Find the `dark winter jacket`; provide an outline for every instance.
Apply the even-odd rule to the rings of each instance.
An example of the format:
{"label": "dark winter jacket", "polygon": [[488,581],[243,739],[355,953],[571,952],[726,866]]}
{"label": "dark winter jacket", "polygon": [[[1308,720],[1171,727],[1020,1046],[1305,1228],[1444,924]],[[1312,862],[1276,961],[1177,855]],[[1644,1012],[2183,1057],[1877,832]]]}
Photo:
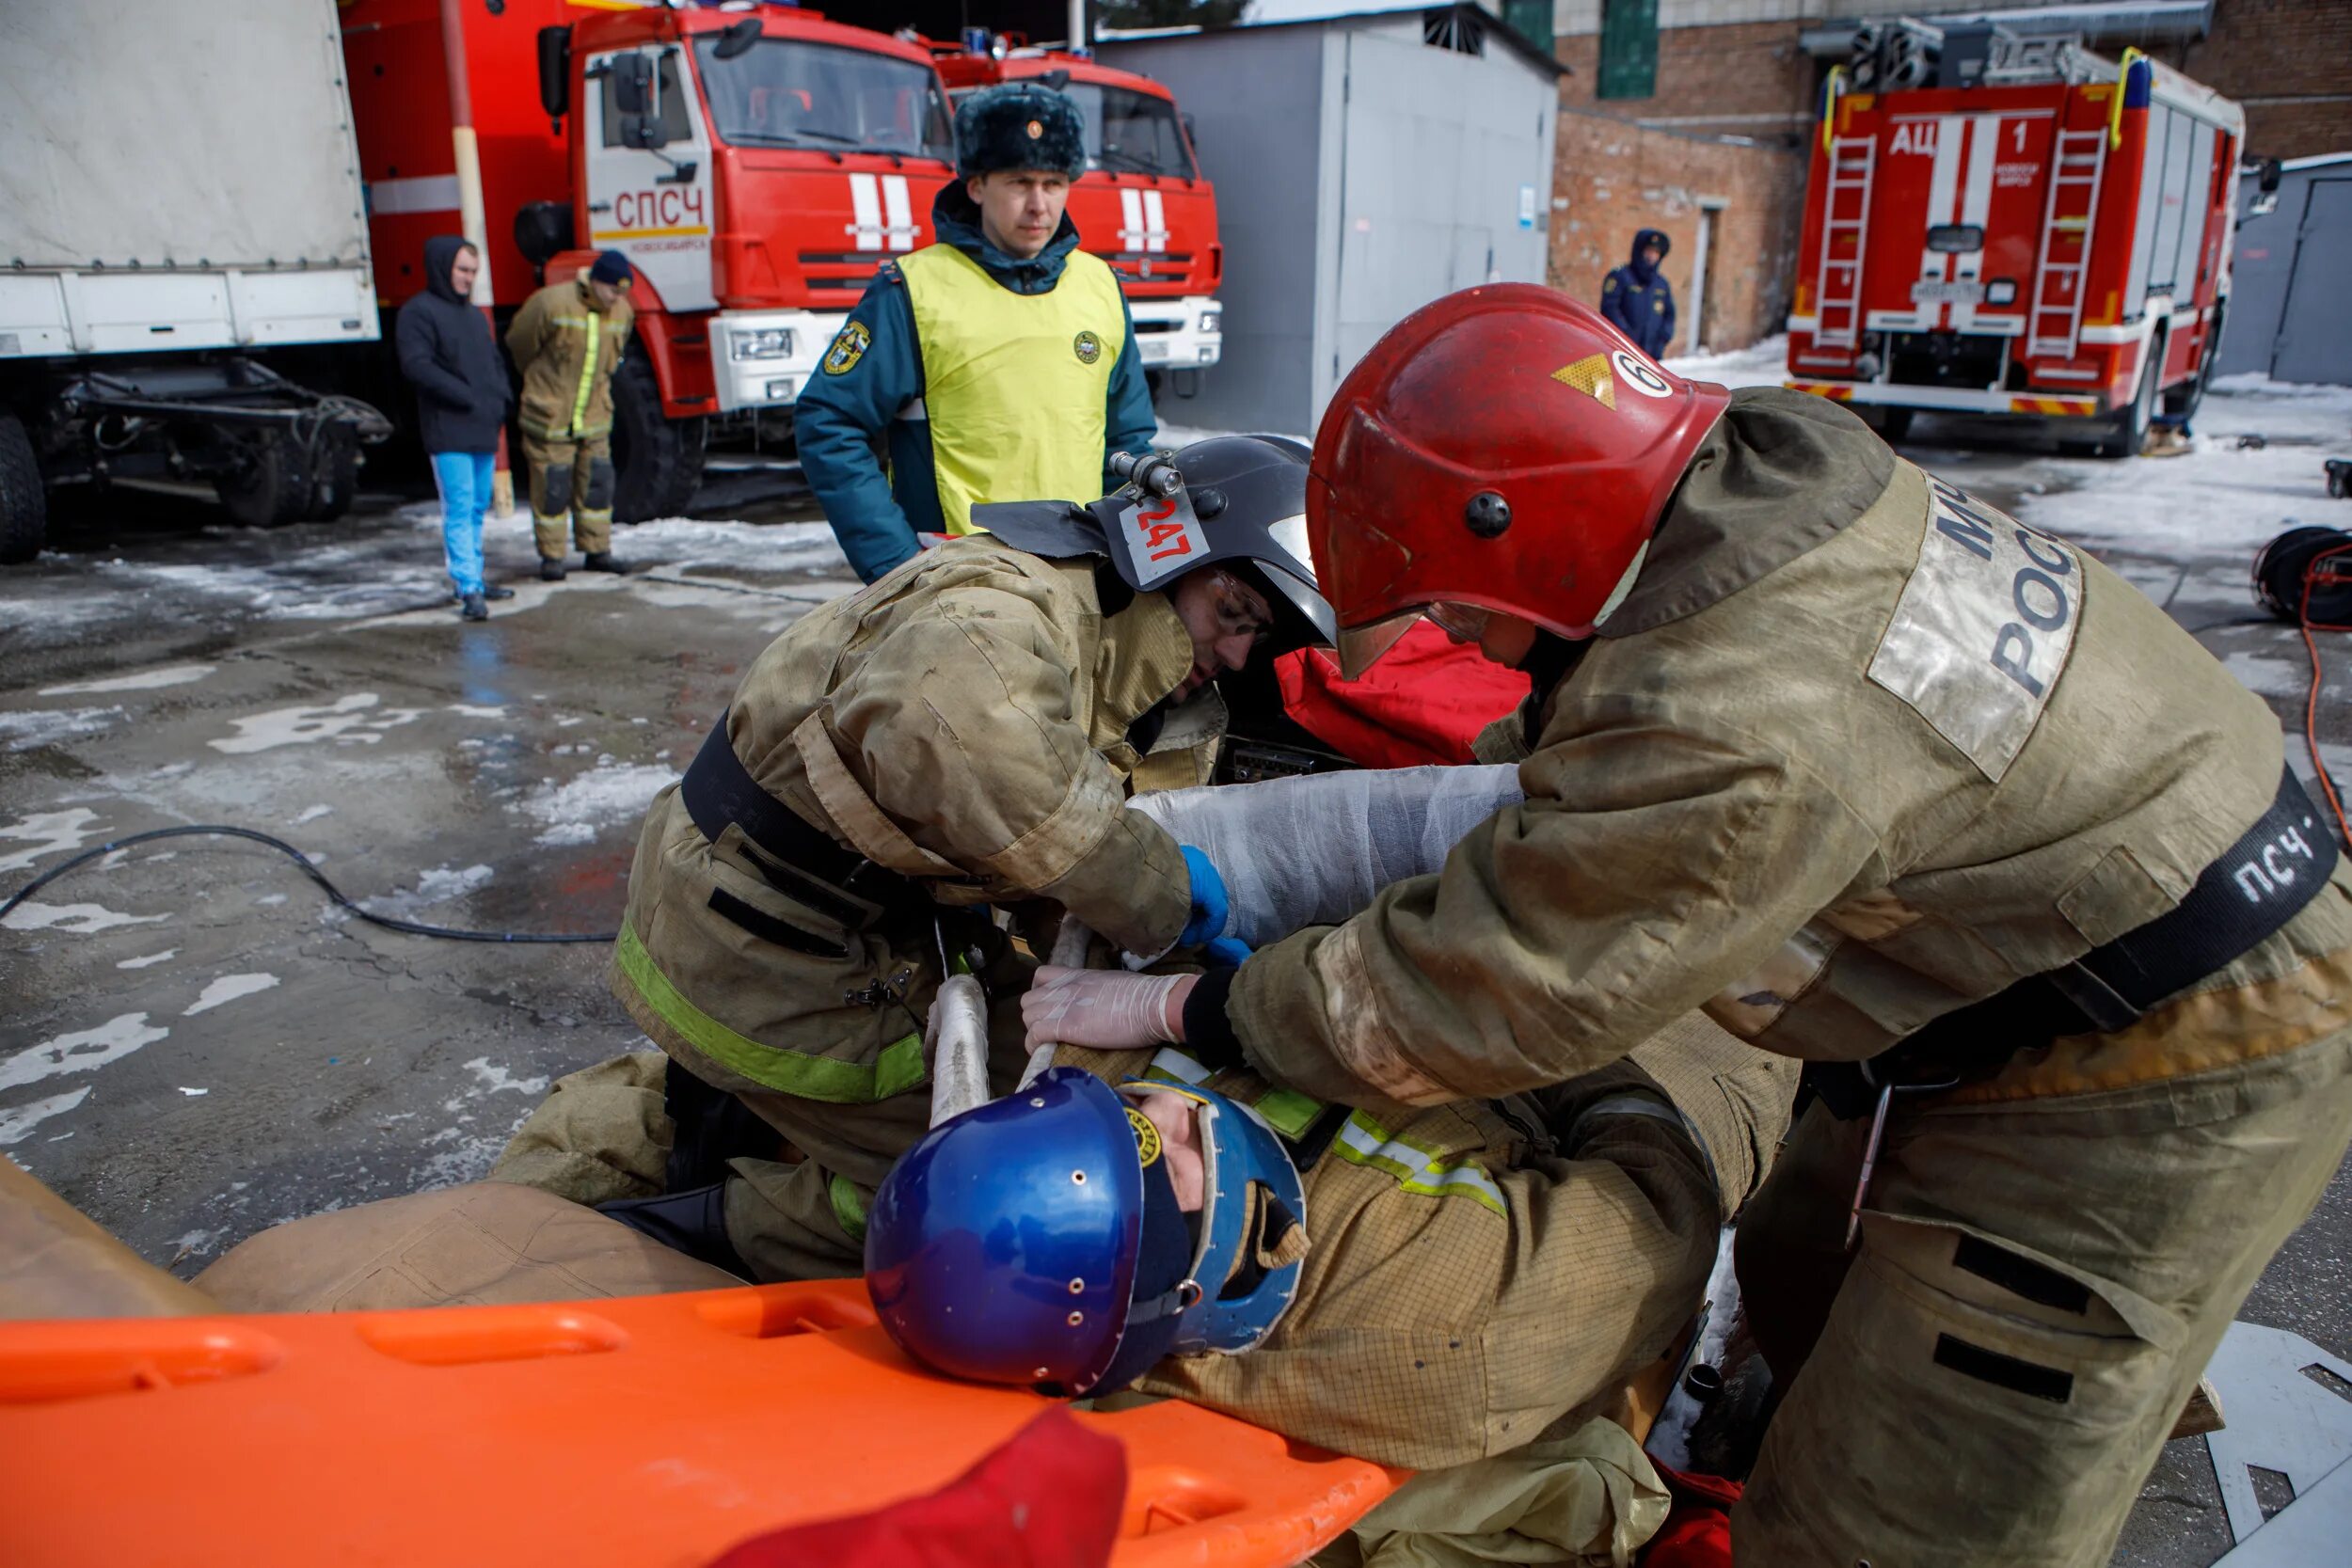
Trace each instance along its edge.
{"label": "dark winter jacket", "polygon": [[[898,415],[925,390],[921,354],[905,283],[897,263],[884,263],[848,318],[870,334],[869,344],[846,373],[811,376],[796,403],[795,436],[803,473],[860,577],[870,583],[918,551],[917,532],[939,532],[944,525],[927,422]],[[955,246],[980,265],[993,279],[1015,293],[1039,294],[1053,291],[1080,236],[1067,214],[1055,236],[1035,258],[1017,260],[987,243],[977,206],[960,181],[948,183],[933,201],[932,219],[938,242]],[[1104,453],[1149,451],[1158,426],[1130,322],[1108,384]],[[1105,468],[1104,490],[1116,487]]]}
{"label": "dark winter jacket", "polygon": [[1653,358],[1662,356],[1675,335],[1676,310],[1670,285],[1661,273],[1645,260],[1643,252],[1653,245],[1660,250],[1661,261],[1672,246],[1668,236],[1659,230],[1645,228],[1636,234],[1629,262],[1611,272],[1604,280],[1600,308],[1605,316]]}
{"label": "dark winter jacket", "polygon": [[480,454],[495,451],[512,393],[507,372],[487,317],[459,294],[451,281],[452,267],[465,242],[458,236],[437,236],[425,242],[426,291],[410,299],[398,312],[395,335],[399,368],[418,391],[420,437],[427,453],[456,452]]}

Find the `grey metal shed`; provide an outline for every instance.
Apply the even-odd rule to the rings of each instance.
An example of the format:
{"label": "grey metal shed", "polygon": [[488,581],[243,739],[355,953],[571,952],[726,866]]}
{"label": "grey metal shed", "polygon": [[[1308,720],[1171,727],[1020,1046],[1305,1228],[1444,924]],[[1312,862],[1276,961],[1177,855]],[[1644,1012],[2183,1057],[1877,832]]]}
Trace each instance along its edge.
{"label": "grey metal shed", "polygon": [[1199,159],[1216,188],[1224,257],[1222,363],[1201,375],[1198,397],[1164,409],[1181,424],[1310,434],[1341,378],[1391,325],[1422,304],[1458,289],[1488,281],[1544,281],[1560,67],[1485,9],[1456,5],[1309,17],[1281,16],[1215,31],[1179,29],[1102,34],[1097,54],[1106,63],[1165,82],[1196,123]]}
{"label": "grey metal shed", "polygon": [[2217,373],[2252,372],[2291,382],[2352,384],[2352,291],[2346,288],[2346,257],[2352,257],[2352,151],[2284,162],[2274,205],[2259,216],[2252,211],[2261,197],[2253,177],[2241,178],[2233,279]]}

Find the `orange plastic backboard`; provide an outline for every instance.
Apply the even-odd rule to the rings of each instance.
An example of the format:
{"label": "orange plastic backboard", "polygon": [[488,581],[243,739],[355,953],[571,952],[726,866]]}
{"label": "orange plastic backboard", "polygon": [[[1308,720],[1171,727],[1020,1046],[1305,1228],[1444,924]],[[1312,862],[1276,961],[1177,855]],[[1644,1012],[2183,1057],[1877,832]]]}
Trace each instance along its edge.
{"label": "orange plastic backboard", "polygon": [[[1046,1402],[1031,1393],[944,1381],[914,1367],[878,1325],[861,1282],[836,1281],[586,1302],[339,1314],[56,1321],[0,1324],[0,1559],[11,1567],[165,1564],[177,1568],[503,1563],[691,1568],[755,1533],[864,1511],[941,1487],[1016,1433]],[[1393,1490],[1406,1473],[1322,1452],[1191,1405],[1169,1402],[1080,1418],[1125,1445],[1130,1482],[1115,1562],[1121,1568],[1295,1564]]]}

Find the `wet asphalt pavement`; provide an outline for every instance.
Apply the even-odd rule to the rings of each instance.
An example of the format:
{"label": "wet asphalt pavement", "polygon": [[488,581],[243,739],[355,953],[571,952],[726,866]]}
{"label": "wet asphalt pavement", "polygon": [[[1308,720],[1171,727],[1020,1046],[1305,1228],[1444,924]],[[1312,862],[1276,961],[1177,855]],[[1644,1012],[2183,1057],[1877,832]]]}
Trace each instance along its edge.
{"label": "wet asphalt pavement", "polygon": [[[643,806],[690,758],[752,657],[787,624],[853,581],[789,467],[755,465],[712,476],[691,519],[615,532],[632,576],[538,582],[525,517],[491,522],[491,576],[516,590],[485,625],[462,625],[447,601],[432,505],[422,495],[368,492],[344,522],[259,532],[232,529],[200,495],[123,494],[79,507],[85,523],[32,566],[0,570],[0,899],[75,851],[147,829],[203,822],[254,828],[294,843],[351,895],[382,913],[479,929],[598,933],[614,927]],[[149,1259],[186,1277],[245,1236],[279,1220],[479,1176],[552,1078],[640,1043],[602,981],[607,948],[436,942],[378,929],[333,910],[290,862],[247,842],[181,838],[131,848],[46,888],[0,932],[0,1148]],[[2101,551],[2277,708],[2308,778],[2300,724],[2309,664],[2295,630],[2256,618],[2243,556]],[[2352,1172],[2265,1274],[2244,1314],[2352,1356]],[[2172,1444],[2147,1487],[2116,1561],[2170,1567],[2210,1563],[2229,1544],[2201,1441]],[[1997,503],[2013,506],[2050,483],[2026,451],[1915,450],[1915,455]],[[2352,716],[2343,700],[2352,652],[2337,639],[2320,702],[2323,742],[2338,772],[2352,772]]]}

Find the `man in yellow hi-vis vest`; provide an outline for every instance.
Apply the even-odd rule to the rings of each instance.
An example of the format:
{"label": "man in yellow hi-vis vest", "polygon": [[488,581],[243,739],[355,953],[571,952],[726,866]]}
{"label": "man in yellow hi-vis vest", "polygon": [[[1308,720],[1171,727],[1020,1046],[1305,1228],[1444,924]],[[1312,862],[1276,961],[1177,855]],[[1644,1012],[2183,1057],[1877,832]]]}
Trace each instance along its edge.
{"label": "man in yellow hi-vis vest", "polygon": [[960,180],[942,189],[931,210],[938,242],[882,266],[796,403],[796,438],[804,473],[860,578],[871,583],[919,550],[918,535],[974,532],[970,508],[984,501],[1089,499],[1115,486],[1104,467],[1111,453],[1148,451],[1157,429],[1126,305],[1109,264],[1081,249],[1065,208],[1070,182],[1086,168],[1082,116],[1067,95],[1034,83],[1012,83],[973,93],[957,112]]}
{"label": "man in yellow hi-vis vest", "polygon": [[612,378],[628,341],[634,313],[627,298],[634,270],[620,251],[602,251],[587,274],[537,290],[516,315],[507,332],[506,344],[524,380],[519,410],[542,578],[561,581],[565,575],[566,522],[590,571],[618,573],[625,569],[610,554],[615,478],[609,447],[612,420]]}

